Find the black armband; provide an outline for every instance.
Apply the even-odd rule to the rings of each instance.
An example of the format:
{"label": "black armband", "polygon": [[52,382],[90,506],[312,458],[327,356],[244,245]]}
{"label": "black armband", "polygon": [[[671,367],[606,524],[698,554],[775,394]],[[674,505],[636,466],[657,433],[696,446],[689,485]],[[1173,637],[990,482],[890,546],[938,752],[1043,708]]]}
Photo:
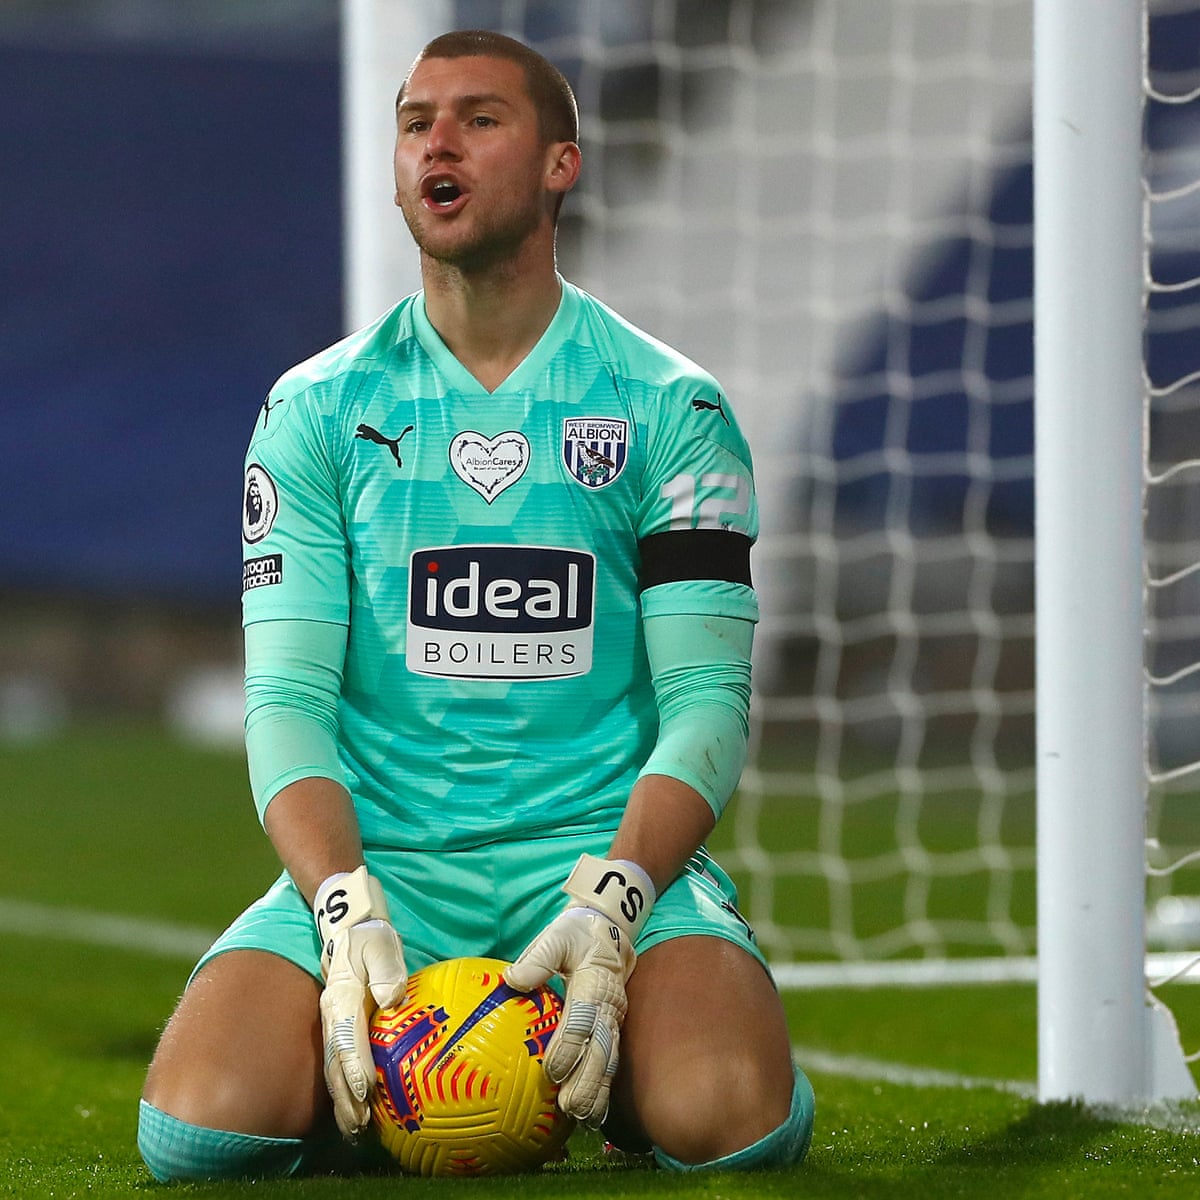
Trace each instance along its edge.
{"label": "black armband", "polygon": [[639,590],[644,591],[657,585],[674,582],[698,580],[712,580],[752,586],[750,567],[751,538],[737,531],[717,529],[697,529],[693,530],[672,530],[650,535],[639,542],[641,561],[639,573]]}

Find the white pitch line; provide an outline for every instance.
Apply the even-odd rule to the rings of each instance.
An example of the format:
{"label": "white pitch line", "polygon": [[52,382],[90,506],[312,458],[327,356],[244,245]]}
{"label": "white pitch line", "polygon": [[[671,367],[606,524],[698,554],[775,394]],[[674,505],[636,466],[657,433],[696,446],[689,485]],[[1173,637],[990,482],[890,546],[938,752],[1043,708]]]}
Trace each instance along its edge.
{"label": "white pitch line", "polygon": [[[780,990],[863,989],[882,987],[914,988],[1003,984],[1037,984],[1037,958],[1029,956],[994,956],[977,959],[939,959],[772,963],[772,973]],[[1194,952],[1154,952],[1146,955],[1146,973],[1149,986],[1157,986],[1159,981],[1200,984],[1200,957]]]}
{"label": "white pitch line", "polygon": [[[1032,1101],[1037,1099],[1037,1085],[1033,1082],[1004,1080],[964,1075],[935,1069],[914,1067],[859,1056],[835,1054],[814,1047],[792,1045],[793,1059],[805,1070],[838,1077],[912,1088],[977,1089],[992,1090]],[[1136,1125],[1175,1133],[1200,1134],[1200,1110],[1194,1102],[1161,1101],[1143,1108],[1126,1109],[1109,1106],[1092,1106],[1089,1110],[1094,1120]]]}
{"label": "white pitch line", "polygon": [[[830,1054],[813,1046],[792,1045],[792,1056],[805,1070],[824,1075],[835,1075],[842,1079],[856,1079],[873,1084],[890,1084],[900,1087],[939,1087],[969,1091],[975,1088],[1004,1093],[1026,1100],[1037,1100],[1038,1085],[1019,1080],[992,1079],[921,1067],[905,1067],[898,1063],[850,1055]],[[1090,1111],[1095,1120],[1166,1130],[1171,1133],[1200,1134],[1200,1111],[1194,1103],[1161,1100],[1142,1109],[1113,1108],[1109,1105],[1092,1105]]]}
{"label": "white pitch line", "polygon": [[772,964],[772,974],[781,990],[864,989],[880,987],[912,988],[1005,983],[1036,983],[1037,963],[1034,957],[996,957],[980,959],[937,959],[810,962]]}
{"label": "white pitch line", "polygon": [[143,918],[56,907],[28,901],[0,898],[0,924],[11,933],[26,934],[103,946],[174,959],[195,959],[211,945],[216,935],[207,929]]}
{"label": "white pitch line", "polygon": [[982,1089],[1004,1092],[1031,1099],[1036,1097],[1036,1085],[1031,1082],[1002,1080],[964,1075],[936,1069],[915,1067],[860,1056],[836,1054],[810,1046],[792,1045],[793,1058],[805,1070],[847,1078],[912,1087],[956,1089]]}

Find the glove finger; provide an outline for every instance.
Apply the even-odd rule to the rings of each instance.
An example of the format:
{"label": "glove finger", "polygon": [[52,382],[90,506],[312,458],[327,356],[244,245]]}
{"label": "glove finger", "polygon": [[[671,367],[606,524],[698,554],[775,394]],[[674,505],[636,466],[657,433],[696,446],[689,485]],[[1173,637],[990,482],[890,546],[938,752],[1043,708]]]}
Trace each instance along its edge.
{"label": "glove finger", "polygon": [[370,1047],[368,1022],[362,986],[356,982],[327,984],[321,996],[320,1003],[325,1049],[324,1071],[328,1090],[333,1101],[336,1121],[343,1134],[353,1140],[369,1121],[368,1095],[375,1082],[375,1069]]}
{"label": "glove finger", "polygon": [[547,931],[543,931],[527,946],[513,963],[504,970],[503,977],[507,984],[518,991],[529,991],[545,983],[563,968],[561,946],[558,939],[547,936]]}
{"label": "glove finger", "polygon": [[330,1042],[326,1047],[324,1070],[326,1085],[333,1104],[335,1120],[342,1136],[354,1141],[366,1126],[369,1119],[369,1107],[366,1102],[355,1097],[347,1081],[336,1047]]}
{"label": "glove finger", "polygon": [[367,1015],[364,1006],[364,993],[359,985],[327,986],[321,997],[323,1031],[327,1054],[331,1048],[335,1055],[352,1093],[357,1100],[364,1100],[374,1081],[374,1064],[370,1049]]}
{"label": "glove finger", "polygon": [[370,1042],[369,1029],[370,1020],[368,1012],[364,1011],[356,1015],[353,1028],[354,1034],[354,1044],[351,1059],[348,1063],[343,1055],[343,1065],[353,1092],[356,1097],[366,1102],[376,1082],[376,1070]]}
{"label": "glove finger", "polygon": [[552,1082],[561,1083],[574,1071],[584,1056],[596,1030],[600,1015],[600,1009],[595,1003],[571,998],[569,992],[556,1032],[547,1047],[543,1062],[544,1069]]}
{"label": "glove finger", "polygon": [[399,937],[392,932],[391,937],[377,936],[364,940],[362,947],[362,965],[365,977],[369,982],[369,989],[376,1006],[382,1008],[391,1007],[398,1003],[404,993],[408,978],[408,973],[404,962]]}
{"label": "glove finger", "polygon": [[612,1083],[617,1069],[619,1034],[615,1026],[602,1023],[598,1027],[579,1063],[560,1088],[558,1102],[560,1108],[589,1127],[596,1128],[603,1122],[607,1114]]}

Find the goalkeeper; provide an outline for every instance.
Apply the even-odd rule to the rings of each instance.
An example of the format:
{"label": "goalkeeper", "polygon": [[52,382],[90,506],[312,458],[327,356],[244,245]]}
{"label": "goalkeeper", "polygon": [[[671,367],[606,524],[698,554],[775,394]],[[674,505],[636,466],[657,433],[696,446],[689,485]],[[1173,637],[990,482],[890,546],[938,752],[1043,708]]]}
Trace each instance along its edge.
{"label": "goalkeeper", "polygon": [[554,259],[557,214],[580,169],[575,100],[558,70],[519,42],[480,31],[444,34],[420,54],[398,95],[394,196],[420,251],[423,287],[366,328],[283,375],[263,405],[248,448],[243,516],[247,758],[257,811],[285,870],[202,957],[155,1051],[140,1107],[139,1150],[160,1180],[286,1175],[364,1161],[373,1070],[366,1034],[370,1012],[401,997],[408,973],[436,960],[479,954],[514,961],[506,979],[521,990],[557,976],[565,986],[565,1015],[545,1057],[563,1109],[669,1170],[751,1169],[800,1163],[812,1137],[813,1091],[792,1060],[782,1005],[728,879],[702,847],[744,765],[755,600],[748,561],[758,522],[748,449],[714,379],[558,276]]}

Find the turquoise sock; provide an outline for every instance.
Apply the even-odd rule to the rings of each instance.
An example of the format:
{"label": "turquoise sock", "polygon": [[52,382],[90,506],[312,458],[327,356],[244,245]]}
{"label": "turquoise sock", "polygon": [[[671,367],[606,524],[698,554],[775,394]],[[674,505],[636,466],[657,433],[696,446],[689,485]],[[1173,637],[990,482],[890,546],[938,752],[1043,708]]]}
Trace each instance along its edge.
{"label": "turquoise sock", "polygon": [[211,1129],[190,1124],[167,1114],[142,1099],[139,1106],[138,1148],[149,1170],[159,1182],[227,1179],[253,1177],[283,1177],[296,1174],[305,1160],[306,1143],[300,1139],[266,1137]]}
{"label": "turquoise sock", "polygon": [[681,1172],[728,1170],[741,1171],[800,1165],[806,1157],[812,1137],[815,1103],[813,1089],[805,1074],[793,1065],[795,1079],[790,1112],[784,1123],[746,1148],[705,1163],[687,1164],[673,1158],[654,1146],[654,1157],[660,1168]]}

